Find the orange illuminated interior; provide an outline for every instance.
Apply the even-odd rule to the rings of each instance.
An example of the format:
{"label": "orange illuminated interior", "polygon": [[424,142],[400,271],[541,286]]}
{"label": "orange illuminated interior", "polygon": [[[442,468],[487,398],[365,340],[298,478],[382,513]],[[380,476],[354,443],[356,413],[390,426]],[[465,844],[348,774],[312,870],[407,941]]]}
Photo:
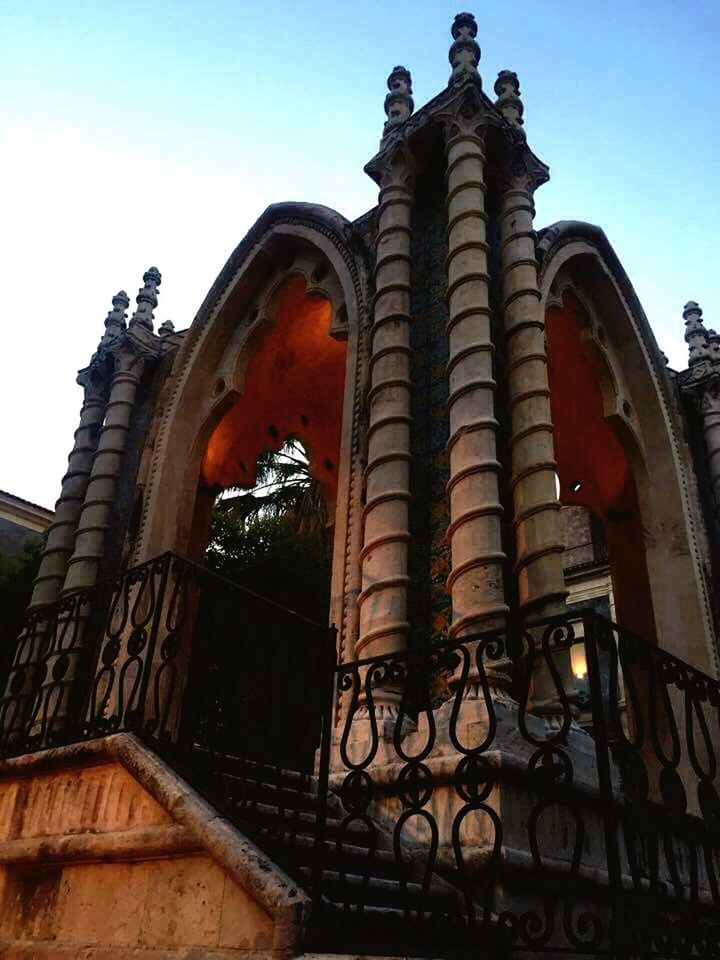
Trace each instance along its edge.
{"label": "orange illuminated interior", "polygon": [[202,463],[202,481],[209,486],[251,488],[255,483],[256,462],[259,455],[268,450],[278,451],[289,437],[302,442],[309,460],[311,475],[317,480],[329,506],[336,500],[344,388],[346,344],[330,336],[331,304],[324,296],[307,294],[304,279],[293,276],[280,290],[270,328],[262,332],[247,367],[242,393],[212,431]]}
{"label": "orange illuminated interior", "polygon": [[624,625],[652,641],[656,641],[656,634],[636,484],[626,451],[614,428],[604,415],[603,396],[594,365],[593,346],[581,335],[589,322],[586,312],[578,300],[569,292],[563,297],[563,308],[550,308],[546,316],[549,374],[555,447],[562,503],[582,505],[592,510],[603,524],[610,562],[617,618]]}

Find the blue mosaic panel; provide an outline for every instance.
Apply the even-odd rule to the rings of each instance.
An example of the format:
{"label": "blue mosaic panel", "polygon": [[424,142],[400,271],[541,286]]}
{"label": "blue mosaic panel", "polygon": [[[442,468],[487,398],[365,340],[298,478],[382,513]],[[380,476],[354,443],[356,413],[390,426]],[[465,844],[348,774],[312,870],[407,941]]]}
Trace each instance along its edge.
{"label": "blue mosaic panel", "polygon": [[446,535],[450,515],[446,489],[449,471],[446,449],[449,433],[447,410],[448,389],[446,367],[448,357],[445,259],[447,255],[446,222],[444,203],[445,190],[441,181],[417,198],[413,217],[411,318],[411,348],[412,408],[410,486],[411,491],[409,571],[412,581],[409,598],[409,610],[412,644],[436,642],[446,638],[451,613],[446,581],[449,571],[449,550]]}

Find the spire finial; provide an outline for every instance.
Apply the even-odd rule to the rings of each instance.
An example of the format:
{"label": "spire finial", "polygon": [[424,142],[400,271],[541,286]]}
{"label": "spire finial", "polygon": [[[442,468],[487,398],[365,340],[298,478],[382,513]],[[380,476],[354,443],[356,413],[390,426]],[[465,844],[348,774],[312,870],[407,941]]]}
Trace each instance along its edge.
{"label": "spire finial", "polygon": [[449,85],[460,84],[470,80],[481,87],[481,78],[477,68],[480,60],[481,50],[475,39],[477,35],[477,24],[474,16],[466,12],[456,14],[451,30],[454,41],[450,48],[449,59],[452,69]]}
{"label": "spire finial", "polygon": [[124,290],[120,290],[112,299],[112,308],[109,312],[105,321],[106,336],[114,336],[126,328],[126,313],[130,302],[127,294]]}
{"label": "spire finial", "polygon": [[414,102],[412,96],[412,80],[410,72],[403,66],[398,65],[394,67],[387,79],[388,93],[385,98],[384,107],[387,118],[383,131],[383,140],[395,128],[403,124],[412,114],[414,107]]}
{"label": "spire finial", "polygon": [[524,136],[523,123],[524,106],[520,96],[520,87],[518,78],[515,72],[507,70],[501,70],[493,87],[498,97],[495,104],[508,122]]}
{"label": "spire finial", "polygon": [[136,298],[137,307],[130,321],[130,328],[140,324],[152,332],[153,329],[153,312],[158,302],[157,288],[161,282],[161,275],[157,267],[151,267],[143,276],[144,285],[140,290]]}
{"label": "spire finial", "polygon": [[692,365],[710,357],[711,353],[709,343],[708,333],[702,322],[702,311],[696,301],[690,301],[684,306],[683,315],[686,328],[684,338],[689,348],[689,364]]}

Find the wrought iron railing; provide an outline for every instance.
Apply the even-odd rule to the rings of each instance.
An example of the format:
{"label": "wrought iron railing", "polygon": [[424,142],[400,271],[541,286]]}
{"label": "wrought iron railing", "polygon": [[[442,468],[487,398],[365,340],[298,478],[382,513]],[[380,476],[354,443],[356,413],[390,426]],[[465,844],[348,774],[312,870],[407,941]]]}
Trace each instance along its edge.
{"label": "wrought iron railing", "polygon": [[[321,698],[328,699],[334,652],[334,632],[187,560],[167,553],[93,586],[67,595],[55,604],[29,610],[0,695],[0,752],[6,756],[123,731],[132,731],[165,743],[173,742],[197,749],[254,753],[294,765],[312,763],[320,735]],[[280,698],[301,720],[296,728],[281,727],[276,707]],[[294,681],[301,669],[309,680],[301,692]]]}
{"label": "wrought iron railing", "polygon": [[[304,885],[314,899],[307,947],[345,952],[433,954],[531,951],[627,957],[717,958],[720,954],[719,682],[591,611],[469,637],[446,645],[400,651],[335,667],[334,633],[170,553],[29,614],[0,696],[0,755],[7,756],[122,731],[137,732]],[[575,674],[586,676],[583,704],[592,721],[580,727]]]}
{"label": "wrought iron railing", "polygon": [[[720,691],[718,682],[591,611],[582,616],[479,636],[437,648],[410,650],[339,666],[337,688],[343,719],[330,780],[346,811],[324,843],[325,863],[316,877],[317,930],[340,937],[348,950],[368,950],[367,919],[372,918],[373,950],[390,950],[399,943],[420,955],[432,944],[472,951],[530,951],[637,957],[716,957],[720,948],[720,809],[717,780]],[[588,673],[593,723],[592,736],[577,726],[573,670]]]}

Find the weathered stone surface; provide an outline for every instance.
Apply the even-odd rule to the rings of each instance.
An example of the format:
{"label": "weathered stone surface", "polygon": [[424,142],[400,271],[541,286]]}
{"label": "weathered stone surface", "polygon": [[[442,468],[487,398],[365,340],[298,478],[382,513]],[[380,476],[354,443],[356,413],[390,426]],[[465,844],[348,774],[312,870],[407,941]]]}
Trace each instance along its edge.
{"label": "weathered stone surface", "polygon": [[63,957],[185,957],[200,949],[203,956],[272,956],[289,952],[298,938],[305,900],[288,878],[157,759],[132,738],[121,735],[81,747],[67,748],[5,762],[0,769],[0,948],[2,956]]}

